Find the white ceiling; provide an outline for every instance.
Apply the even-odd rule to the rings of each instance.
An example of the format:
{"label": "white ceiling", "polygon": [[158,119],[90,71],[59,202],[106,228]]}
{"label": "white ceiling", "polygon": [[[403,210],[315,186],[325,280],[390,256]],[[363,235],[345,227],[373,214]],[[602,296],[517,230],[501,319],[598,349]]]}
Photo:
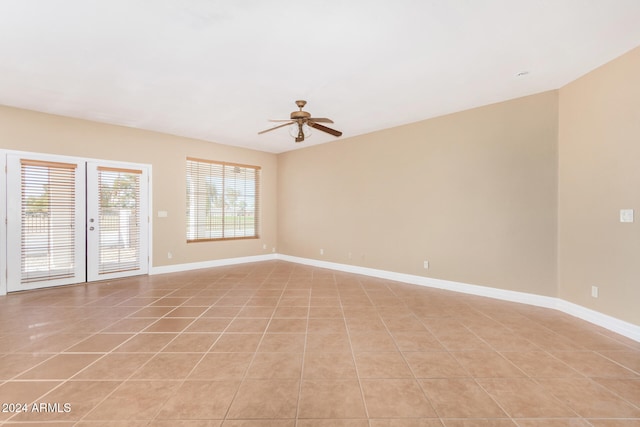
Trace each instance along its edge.
{"label": "white ceiling", "polygon": [[0,104],[173,134],[276,153],[335,140],[333,136],[315,130],[311,138],[297,145],[285,127],[259,136],[256,132],[275,126],[266,119],[285,119],[295,108],[295,99],[307,99],[307,110],[317,117],[331,117],[344,138],[560,87],[595,68],[640,45],[640,0],[348,0],[0,0]]}

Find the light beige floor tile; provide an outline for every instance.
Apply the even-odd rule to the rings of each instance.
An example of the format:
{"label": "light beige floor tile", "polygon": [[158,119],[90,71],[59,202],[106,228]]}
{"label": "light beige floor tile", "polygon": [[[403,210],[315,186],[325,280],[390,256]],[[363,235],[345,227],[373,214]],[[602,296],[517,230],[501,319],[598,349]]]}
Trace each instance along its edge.
{"label": "light beige floor tile", "polygon": [[191,324],[195,319],[189,318],[161,318],[152,324],[143,331],[146,332],[181,332]]}
{"label": "light beige floor tile", "polygon": [[44,404],[43,411],[34,411],[23,413],[11,419],[17,421],[41,422],[79,420],[110,394],[113,390],[121,384],[121,381],[67,381],[41,398],[37,405]]}
{"label": "light beige floor tile", "polygon": [[304,351],[305,343],[305,334],[270,333],[264,334],[261,342],[258,348],[258,352],[297,352],[301,353]]}
{"label": "light beige floor tile", "polygon": [[22,405],[27,405],[27,411],[31,404],[35,402],[51,390],[58,386],[61,383],[57,381],[35,381],[12,381],[6,382],[0,385],[0,404],[18,404],[20,409],[7,407],[5,411],[0,411],[0,421],[8,419],[16,414],[18,410],[22,410]]}
{"label": "light beige floor tile", "polygon": [[131,379],[140,380],[181,380],[187,377],[187,376],[204,355],[203,353],[158,353],[149,360],[131,376]]}
{"label": "light beige floor tile", "polygon": [[280,353],[262,352],[255,355],[247,373],[246,377],[250,379],[300,379],[302,371],[302,353]]}
{"label": "light beige floor tile", "polygon": [[309,333],[306,338],[306,351],[311,352],[351,352],[351,345],[349,337],[346,333],[329,333],[325,334],[315,333]]}
{"label": "light beige floor tile", "polygon": [[440,351],[430,351],[426,352],[404,352],[403,355],[413,373],[416,378],[457,378],[470,376],[463,366],[448,352]]}
{"label": "light beige floor tile", "polygon": [[640,409],[621,399],[605,388],[588,379],[540,379],[536,381],[548,392],[571,408],[579,415],[585,418],[640,418]]}
{"label": "light beige floor tile", "polygon": [[504,418],[508,416],[483,389],[472,379],[424,379],[419,381],[425,393],[429,400],[433,405],[438,415],[443,418]]}
{"label": "light beige floor tile", "polygon": [[175,391],[179,387],[179,382],[163,381],[127,381],[119,386],[114,392],[95,408],[85,416],[85,420],[149,420],[153,418],[163,405],[163,404]]}
{"label": "light beige floor tile", "polygon": [[396,330],[391,332],[391,334],[397,346],[400,351],[444,351],[445,349],[431,333],[427,331],[406,331]]}
{"label": "light beige floor tile", "polygon": [[472,377],[479,378],[499,378],[522,377],[527,375],[519,369],[499,353],[494,351],[456,351],[451,354]]}
{"label": "light beige floor tile", "polygon": [[395,351],[398,350],[393,339],[389,333],[382,331],[355,331],[349,333],[352,349],[357,352]]}
{"label": "light beige floor tile", "polygon": [[406,363],[400,352],[357,352],[354,355],[359,378],[412,378],[413,374]]}
{"label": "light beige floor tile", "polygon": [[173,317],[196,318],[203,314],[208,308],[203,306],[181,306],[171,310],[171,311],[165,315],[169,318]]}
{"label": "light beige floor tile", "polygon": [[295,427],[295,420],[289,419],[279,420],[225,420],[222,425],[222,427]]}
{"label": "light beige floor tile", "polygon": [[369,422],[365,419],[299,419],[296,427],[369,427]]}
{"label": "light beige floor tile", "polygon": [[307,319],[289,319],[275,318],[271,320],[271,321],[267,329],[267,333],[306,333],[307,329]]}
{"label": "light beige floor tile", "polygon": [[508,360],[530,377],[539,378],[554,378],[577,377],[581,377],[581,374],[562,361],[547,352],[541,351],[531,351],[527,352],[523,351],[513,352],[509,351],[500,353]]}
{"label": "light beige floor tile", "polygon": [[303,419],[312,418],[366,418],[366,414],[358,380],[303,380],[300,393],[300,400],[298,410],[298,417]]}
{"label": "light beige floor tile", "polygon": [[309,307],[304,305],[300,306],[292,306],[284,305],[280,304],[276,309],[273,315],[274,318],[302,318],[306,319],[308,317]]}
{"label": "light beige floor tile", "polygon": [[303,375],[305,379],[336,379],[357,378],[357,373],[351,352],[330,352],[326,353],[322,352],[308,352],[305,354]]}
{"label": "light beige floor tile", "polygon": [[100,333],[92,336],[67,349],[66,352],[109,352],[132,337],[133,337],[133,334]]}
{"label": "light beige floor tile", "polygon": [[543,388],[530,379],[518,378],[494,378],[492,379],[480,379],[477,381],[483,388],[501,407],[509,415],[513,418],[568,418],[577,417],[576,413],[566,405],[551,395]]}
{"label": "light beige floor tile", "polygon": [[154,353],[159,351],[163,348],[178,335],[174,333],[139,333],[131,338],[113,351],[118,352],[135,353],[148,352],[152,352]]}
{"label": "light beige floor tile", "polygon": [[255,352],[262,338],[262,334],[256,333],[223,333],[217,340],[210,350],[213,352]]}
{"label": "light beige floor tile", "polygon": [[309,318],[322,318],[339,319],[343,319],[344,317],[341,307],[331,306],[314,306],[309,308]]}
{"label": "light beige floor tile", "polygon": [[52,357],[52,354],[26,353],[20,353],[16,354],[7,354],[0,357],[0,381],[4,380],[8,380],[37,365]]}
{"label": "light beige floor tile", "polygon": [[329,334],[342,334],[346,333],[345,321],[341,318],[310,318],[308,325],[308,333]]}
{"label": "light beige floor tile", "polygon": [[618,364],[595,352],[589,351],[552,351],[551,354],[582,374],[590,377],[609,378],[640,378],[640,374],[630,370]]}
{"label": "light beige floor tile", "polygon": [[208,381],[192,381],[190,380],[183,383],[162,405],[162,407],[156,418],[159,420],[189,420],[224,419],[226,413],[240,384],[240,380]]}
{"label": "light beige floor tile", "polygon": [[640,379],[610,378],[595,378],[592,380],[615,394],[623,398],[640,408]]}
{"label": "light beige floor tile", "polygon": [[154,356],[154,353],[112,353],[104,356],[74,376],[73,380],[124,380],[128,378],[150,359]]}
{"label": "light beige floor tile", "polygon": [[182,333],[174,338],[167,346],[163,348],[162,352],[207,352],[219,337],[221,335],[217,333]]}
{"label": "light beige floor tile", "polygon": [[295,418],[299,391],[299,380],[285,380],[281,379],[265,380],[260,380],[246,379],[241,385],[231,405],[227,418],[234,419]]}
{"label": "light beige floor tile", "polygon": [[[538,419],[517,419],[516,421],[519,427],[591,427],[591,424],[584,420],[579,418],[567,418],[559,419],[542,418]],[[613,427],[613,424],[607,424],[608,427]]]}
{"label": "light beige floor tile", "polygon": [[370,427],[443,427],[442,423],[439,419],[435,418],[398,418],[394,419],[374,419],[370,420]]}
{"label": "light beige floor tile", "polygon": [[204,357],[196,366],[189,376],[189,379],[213,380],[242,379],[253,357],[253,353],[207,353]]}
{"label": "light beige floor tile", "polygon": [[266,329],[269,323],[269,319],[263,318],[236,318],[230,323],[225,332],[248,333],[263,333]]}
{"label": "light beige floor tile", "polygon": [[45,361],[39,365],[27,371],[18,377],[18,379],[66,379],[74,375],[86,367],[100,358],[101,354],[61,353]]}
{"label": "light beige floor tile", "polygon": [[436,413],[415,380],[411,379],[363,379],[361,383],[368,413],[371,418],[420,418],[437,417]]}
{"label": "light beige floor tile", "polygon": [[626,351],[599,351],[598,353],[615,362],[640,375],[640,358],[638,355],[638,351],[632,351],[628,350]]}
{"label": "light beige floor tile", "polygon": [[191,332],[214,333],[212,332],[220,333],[226,330],[233,318],[204,317],[202,317],[194,320],[185,330],[185,332]]}

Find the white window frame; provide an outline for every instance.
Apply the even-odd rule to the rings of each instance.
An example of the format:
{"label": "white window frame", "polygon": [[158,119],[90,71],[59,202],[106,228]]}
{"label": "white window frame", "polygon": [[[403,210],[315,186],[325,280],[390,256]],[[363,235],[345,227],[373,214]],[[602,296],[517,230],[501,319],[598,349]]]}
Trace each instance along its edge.
{"label": "white window frame", "polygon": [[[187,157],[185,170],[187,211],[186,216],[186,243],[248,239],[259,239],[260,211],[260,177],[261,167],[258,166]],[[231,216],[226,210],[228,197],[226,191],[226,186],[241,181],[235,179],[227,178],[226,174],[233,173],[253,174],[254,182],[253,188],[243,188],[249,194],[241,194],[241,199],[249,199],[249,204],[242,200],[253,214],[253,222],[252,227],[247,227],[246,216],[235,207]],[[208,181],[221,180],[219,184],[221,186],[218,203],[220,211],[211,215],[211,200],[203,200],[202,186],[209,185],[201,179],[195,181],[193,177],[202,178]],[[192,170],[192,168],[209,168],[213,169],[211,174],[204,175]],[[228,227],[227,217],[237,218],[236,226]],[[221,227],[217,232],[212,231],[212,227]],[[253,196],[249,193],[253,192]]]}

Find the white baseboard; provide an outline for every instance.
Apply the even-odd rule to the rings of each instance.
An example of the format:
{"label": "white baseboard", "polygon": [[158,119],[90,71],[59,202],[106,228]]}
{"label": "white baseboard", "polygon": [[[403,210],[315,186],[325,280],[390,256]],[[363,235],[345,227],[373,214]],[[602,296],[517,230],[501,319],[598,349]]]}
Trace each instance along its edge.
{"label": "white baseboard", "polygon": [[394,272],[345,264],[336,263],[281,254],[262,255],[223,259],[192,263],[153,267],[149,274],[153,275],[248,263],[273,260],[278,260],[368,276],[417,285],[464,293],[558,310],[570,315],[584,320],[612,331],[636,341],[640,343],[640,326],[607,315],[558,298],[501,289],[439,279]]}
{"label": "white baseboard", "polygon": [[358,274],[406,283],[470,294],[558,310],[607,329],[629,338],[640,343],[640,326],[607,315],[558,298],[500,289],[407,274],[337,263],[278,254],[277,259],[290,262]]}
{"label": "white baseboard", "polygon": [[624,321],[588,308],[557,298],[556,299],[556,309],[570,315],[602,327],[627,337],[635,341],[640,342],[640,326]]}
{"label": "white baseboard", "polygon": [[[193,270],[273,260],[281,260],[289,262],[368,276],[406,283],[464,293],[559,310],[565,313],[602,327],[634,340],[640,343],[640,326],[619,319],[558,298],[500,289],[445,280],[394,272],[370,268],[278,254],[261,255],[222,259],[192,263],[153,267],[150,268],[149,274],[153,275],[188,271]],[[7,294],[5,286],[0,286],[0,296]]]}
{"label": "white baseboard", "polygon": [[209,268],[248,263],[273,260],[277,259],[277,254],[268,254],[266,255],[262,255],[242,257],[222,259],[199,262],[182,264],[176,264],[164,266],[152,267],[151,266],[149,274],[151,275],[171,273],[187,271],[192,270]]}

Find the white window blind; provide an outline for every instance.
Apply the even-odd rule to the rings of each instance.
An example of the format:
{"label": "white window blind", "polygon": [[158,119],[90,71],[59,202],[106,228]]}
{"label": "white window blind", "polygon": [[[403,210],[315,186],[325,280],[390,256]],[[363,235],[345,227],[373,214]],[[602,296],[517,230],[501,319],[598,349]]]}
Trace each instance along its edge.
{"label": "white window blind", "polygon": [[126,271],[136,270],[140,269],[140,243],[139,239],[141,223],[140,212],[140,178],[143,171],[99,166],[97,170],[98,178],[99,204],[98,208],[99,256],[98,274],[105,274]]}
{"label": "white window blind", "polygon": [[191,158],[187,158],[187,242],[231,239],[258,238],[260,178],[260,167]]}
{"label": "white window blind", "polygon": [[76,232],[75,227],[76,220],[75,177],[77,165],[45,161],[21,159],[21,247],[21,284],[47,280],[54,280],[73,277],[75,273]]}

